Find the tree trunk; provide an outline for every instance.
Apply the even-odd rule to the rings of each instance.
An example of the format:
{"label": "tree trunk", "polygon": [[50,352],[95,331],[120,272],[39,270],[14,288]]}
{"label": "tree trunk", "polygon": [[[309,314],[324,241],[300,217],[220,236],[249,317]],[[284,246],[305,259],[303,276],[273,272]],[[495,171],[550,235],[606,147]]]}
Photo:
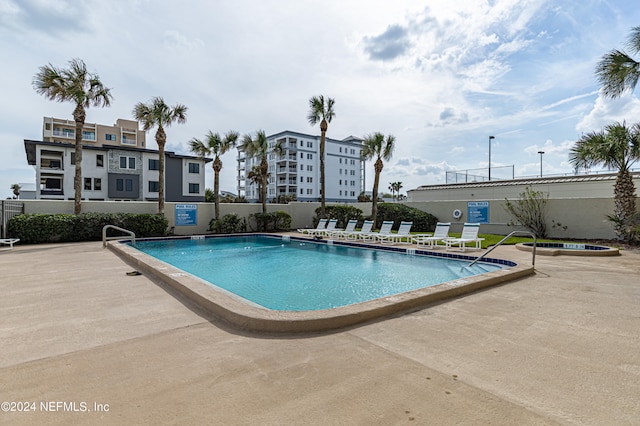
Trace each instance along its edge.
{"label": "tree trunk", "polygon": [[78,104],[73,112],[74,120],[76,125],[75,136],[75,165],[74,188],[74,214],[77,215],[81,213],[82,186],[82,159],[83,155],[82,136],[82,132],[86,117],[86,111],[82,105]]}
{"label": "tree trunk", "polygon": [[158,206],[158,214],[164,215],[165,187],[165,152],[166,134],[162,126],[160,124],[156,133],[156,141],[158,146],[159,158],[159,177]]}
{"label": "tree trunk", "polygon": [[222,163],[219,157],[216,157],[213,162],[214,178],[214,202],[215,220],[219,220],[220,213],[219,208],[219,174],[222,167]]}
{"label": "tree trunk", "polygon": [[378,158],[374,165],[375,176],[374,177],[374,183],[372,197],[372,213],[371,217],[374,222],[374,225],[376,225],[377,206],[377,198],[379,184],[379,180],[381,172],[383,168],[383,164],[382,159]]}
{"label": "tree trunk", "polygon": [[268,164],[266,158],[263,158],[260,165],[262,185],[261,191],[262,199],[262,211],[265,215],[267,213],[266,200],[267,193],[267,189],[268,177],[267,179],[268,171]]}
{"label": "tree trunk", "polygon": [[326,200],[325,193],[325,161],[324,163],[325,155],[325,143],[326,133],[328,126],[327,122],[323,119],[320,124],[321,132],[320,148],[319,153],[320,157],[319,161],[320,167],[320,187],[321,195],[320,199],[321,203],[319,217],[321,218],[325,218],[325,204]]}
{"label": "tree trunk", "polygon": [[614,192],[615,210],[614,215],[617,219],[615,227],[617,235],[624,240],[628,241],[632,234],[629,228],[630,224],[629,221],[636,212],[636,198],[635,187],[631,175],[628,170],[620,169],[614,187]]}

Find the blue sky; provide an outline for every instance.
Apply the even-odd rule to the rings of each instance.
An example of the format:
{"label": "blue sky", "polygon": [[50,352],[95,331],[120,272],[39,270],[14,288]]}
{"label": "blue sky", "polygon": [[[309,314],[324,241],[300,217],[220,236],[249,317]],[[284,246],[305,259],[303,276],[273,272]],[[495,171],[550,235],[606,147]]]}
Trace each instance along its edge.
{"label": "blue sky", "polygon": [[[640,25],[640,7],[626,0],[596,1],[493,0],[372,1],[236,0],[229,2],[146,0],[76,1],[68,0],[0,0],[0,52],[4,58],[3,77],[0,81],[0,139],[4,150],[0,160],[0,197],[11,196],[10,184],[33,182],[36,174],[27,163],[22,139],[41,139],[43,115],[71,119],[73,104],[49,102],[33,90],[31,80],[42,64],[64,65],[77,56],[111,88],[115,99],[110,108],[89,108],[86,121],[113,124],[117,118],[130,118],[134,104],[161,95],[169,104],[182,103],[189,107],[187,123],[168,128],[168,149],[188,154],[187,142],[193,137],[203,137],[208,130],[250,132],[263,128],[268,134],[288,130],[316,134],[320,131],[305,121],[309,97],[321,94],[335,98],[336,117],[329,125],[328,136],[338,139],[378,132],[395,135],[397,143],[391,162],[386,163],[381,180],[384,189],[390,181],[403,181],[403,192],[421,185],[444,183],[446,171],[487,168],[489,135],[495,136],[491,148],[492,177],[511,177],[511,165],[516,176],[539,175],[541,149],[544,175],[573,173],[567,160],[570,147],[584,133],[597,130],[614,121],[640,122],[639,92],[630,93],[615,101],[601,98],[593,69],[604,53],[624,46],[631,28]],[[224,156],[221,189],[235,191],[235,152]],[[367,165],[367,190],[372,183],[372,165]],[[153,131],[146,138],[153,147]],[[206,186],[213,187],[210,175]]]}

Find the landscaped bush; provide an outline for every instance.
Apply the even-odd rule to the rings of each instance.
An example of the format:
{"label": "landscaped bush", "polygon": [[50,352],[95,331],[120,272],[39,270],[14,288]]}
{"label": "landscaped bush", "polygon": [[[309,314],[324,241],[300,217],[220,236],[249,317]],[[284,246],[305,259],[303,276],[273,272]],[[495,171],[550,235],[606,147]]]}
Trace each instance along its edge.
{"label": "landscaped bush", "polygon": [[431,214],[418,209],[395,203],[380,203],[377,207],[377,216],[375,220],[376,227],[380,227],[383,221],[388,220],[394,221],[394,229],[398,228],[401,221],[408,221],[413,222],[411,230],[413,232],[433,232],[438,219]]}
{"label": "landscaped bush", "polygon": [[210,221],[208,230],[215,233],[239,233],[246,232],[247,228],[247,223],[244,217],[239,217],[236,213],[224,215],[221,219],[217,220],[215,218]]}
{"label": "landscaped bush", "polygon": [[[337,219],[336,228],[343,229],[345,228],[349,220],[353,219],[358,220],[360,226],[364,219],[362,210],[353,206],[345,205],[333,205],[325,207],[325,217],[331,219]],[[313,221],[313,226],[315,227],[319,221],[320,208],[315,209],[316,215]]]}
{"label": "landscaped bush", "polygon": [[[161,236],[165,235],[168,225],[168,221],[164,216],[152,214],[104,213],[84,213],[79,215],[63,214],[24,214],[15,216],[8,222],[8,232],[12,237],[19,238],[24,244],[59,242],[71,242],[100,240],[102,236],[102,228],[106,225],[114,225],[134,232],[137,238]],[[118,231],[110,230],[109,235],[114,235]]]}
{"label": "landscaped bush", "polygon": [[256,226],[255,229],[259,231],[269,232],[276,231],[285,231],[291,229],[291,215],[283,211],[274,211],[276,212],[264,213],[256,213],[249,216],[254,221]]}

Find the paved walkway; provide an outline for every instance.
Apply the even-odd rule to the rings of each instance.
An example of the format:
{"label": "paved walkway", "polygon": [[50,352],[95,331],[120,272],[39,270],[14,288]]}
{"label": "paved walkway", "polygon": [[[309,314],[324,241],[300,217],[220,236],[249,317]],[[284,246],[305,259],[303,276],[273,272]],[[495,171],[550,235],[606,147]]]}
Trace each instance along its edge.
{"label": "paved walkway", "polygon": [[[22,246],[0,253],[0,401],[15,402],[6,407],[24,412],[0,412],[0,424],[251,424],[391,425],[395,424],[462,425],[640,425],[640,254],[627,252],[618,257],[537,257],[537,275],[440,304],[413,313],[333,333],[301,336],[247,334],[229,327],[179,299],[145,276],[126,276],[132,268],[98,243]],[[531,254],[500,246],[496,256],[528,262]]]}

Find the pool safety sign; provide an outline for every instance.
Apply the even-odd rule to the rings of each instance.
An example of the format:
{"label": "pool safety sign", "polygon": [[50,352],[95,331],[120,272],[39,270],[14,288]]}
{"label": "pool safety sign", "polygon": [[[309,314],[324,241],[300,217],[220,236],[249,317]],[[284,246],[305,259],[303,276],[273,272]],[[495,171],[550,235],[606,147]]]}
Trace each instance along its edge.
{"label": "pool safety sign", "polygon": [[467,218],[467,222],[472,223],[489,223],[489,201],[477,201],[475,202],[469,202],[467,207],[468,211]]}
{"label": "pool safety sign", "polygon": [[197,225],[197,204],[175,204],[175,226],[193,226]]}

